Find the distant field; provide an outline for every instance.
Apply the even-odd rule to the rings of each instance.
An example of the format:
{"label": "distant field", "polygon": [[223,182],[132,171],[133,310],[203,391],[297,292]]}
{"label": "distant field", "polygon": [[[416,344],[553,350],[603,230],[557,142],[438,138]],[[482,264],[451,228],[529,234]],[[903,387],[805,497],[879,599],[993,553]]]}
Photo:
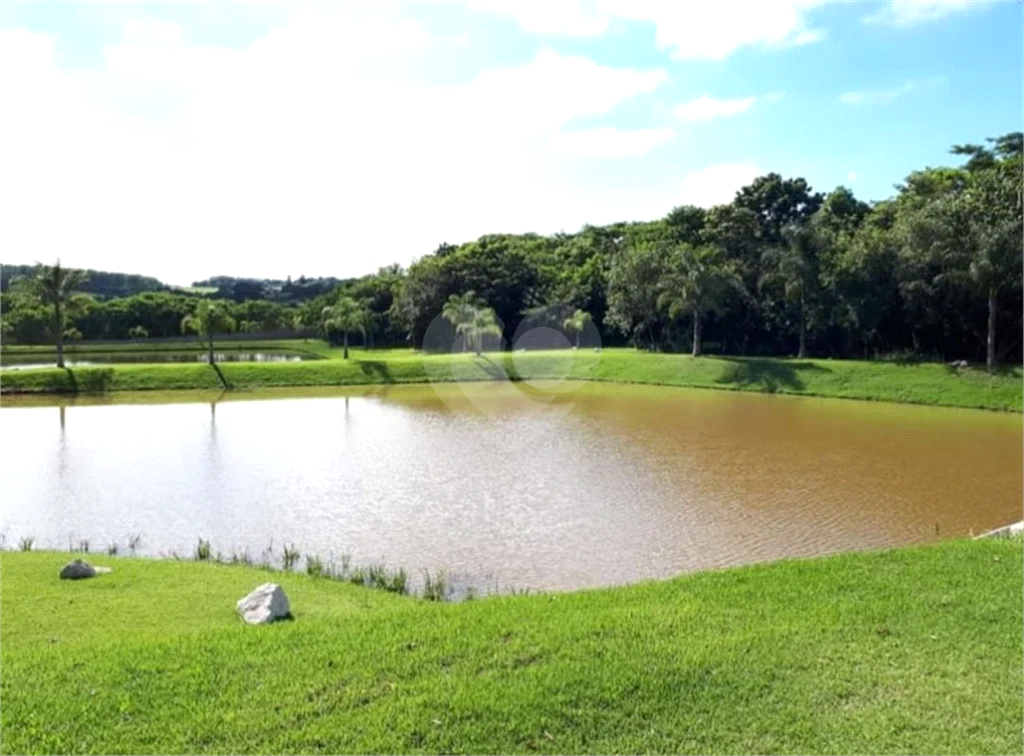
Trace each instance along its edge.
{"label": "distant field", "polygon": [[[619,588],[560,594],[482,598],[460,604],[436,604],[320,578],[205,563],[92,557],[93,563],[113,565],[114,573],[87,581],[59,581],[58,568],[74,555],[46,552],[1,554],[2,753],[1020,753],[1022,748],[1021,686],[1024,648],[1021,540],[966,541],[707,572]],[[234,613],[235,600],[269,579],[284,585],[296,620],[263,627],[244,626]]]}

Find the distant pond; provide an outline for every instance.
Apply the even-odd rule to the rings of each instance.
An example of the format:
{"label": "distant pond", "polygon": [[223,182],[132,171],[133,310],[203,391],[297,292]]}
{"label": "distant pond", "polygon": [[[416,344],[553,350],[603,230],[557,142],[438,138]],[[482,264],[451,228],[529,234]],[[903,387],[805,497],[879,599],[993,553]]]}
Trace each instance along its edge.
{"label": "distant pond", "polygon": [[[147,363],[185,363],[206,362],[209,358],[207,352],[185,352],[163,351],[144,352],[130,351],[118,352],[85,352],[81,356],[65,352],[65,367],[75,367],[104,364]],[[219,362],[292,362],[316,358],[307,354],[279,352],[243,351],[231,351],[223,352],[215,351],[215,359]],[[25,369],[55,366],[55,358],[44,362],[38,355],[3,355],[0,359],[0,367],[14,369]]]}
{"label": "distant pond", "polygon": [[350,554],[353,563],[445,571],[484,589],[558,590],[626,583],[706,568],[932,541],[975,534],[1022,518],[1022,420],[1020,415],[859,402],[652,387],[585,384],[553,397],[542,388],[505,383],[218,395],[172,394],[65,401],[7,397],[0,408],[3,494],[1,531],[8,549],[30,536],[38,547],[66,548],[86,539],[94,552],[116,543],[123,554],[132,535],[141,535],[139,553],[191,555],[199,538],[210,539],[213,551],[279,554],[284,543],[331,560]]}

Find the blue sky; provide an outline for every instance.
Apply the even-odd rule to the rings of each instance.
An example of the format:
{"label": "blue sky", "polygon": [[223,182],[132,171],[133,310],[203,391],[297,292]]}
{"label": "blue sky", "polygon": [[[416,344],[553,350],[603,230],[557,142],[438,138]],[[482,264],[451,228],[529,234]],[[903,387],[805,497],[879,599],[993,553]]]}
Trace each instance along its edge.
{"label": "blue sky", "polygon": [[179,285],[217,274],[249,276],[359,275],[395,261],[405,265],[444,242],[460,243],[489,232],[573,232],[582,225],[658,218],[677,205],[726,203],[740,186],[768,171],[805,178],[821,192],[844,184],[865,200],[884,200],[911,170],[960,162],[948,147],[1022,129],[1022,6],[1020,2],[945,1],[831,2],[800,0],[745,2],[498,0],[398,3],[226,2],[3,2],[0,23],[0,240],[6,262],[63,260],[68,265],[145,273]]}

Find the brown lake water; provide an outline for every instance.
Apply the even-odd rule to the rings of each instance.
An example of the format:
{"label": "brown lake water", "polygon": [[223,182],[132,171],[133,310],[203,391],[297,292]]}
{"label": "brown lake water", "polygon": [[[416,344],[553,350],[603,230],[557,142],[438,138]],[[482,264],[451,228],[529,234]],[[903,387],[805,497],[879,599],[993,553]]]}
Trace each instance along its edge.
{"label": "brown lake water", "polygon": [[271,545],[277,559],[285,542],[329,560],[350,554],[353,563],[445,571],[480,588],[557,590],[625,583],[701,569],[793,557],[896,546],[975,534],[1022,518],[1022,417],[1013,414],[670,388],[590,384],[558,387],[557,397],[538,387],[504,383],[231,394],[231,398],[189,394],[65,401],[5,398],[0,409],[0,474],[2,478],[2,530],[7,549],[32,536],[37,547],[63,548],[87,539],[94,552],[116,542],[123,554],[132,535],[142,534],[140,553],[190,555],[201,537],[222,553],[247,551],[255,559]]}

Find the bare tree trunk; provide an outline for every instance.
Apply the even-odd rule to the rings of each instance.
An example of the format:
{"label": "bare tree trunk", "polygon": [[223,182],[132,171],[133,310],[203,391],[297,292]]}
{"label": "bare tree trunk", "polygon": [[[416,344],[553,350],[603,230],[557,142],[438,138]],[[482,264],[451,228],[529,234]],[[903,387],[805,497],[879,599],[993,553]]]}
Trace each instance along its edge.
{"label": "bare tree trunk", "polygon": [[349,359],[348,342],[348,333],[346,329],[343,336],[343,359]]}
{"label": "bare tree trunk", "polygon": [[701,356],[701,323],[699,310],[694,309],[693,314],[694,320],[693,343],[692,356],[697,357]]}
{"label": "bare tree trunk", "polygon": [[576,334],[576,348],[578,349],[580,345],[580,334],[579,330]]}
{"label": "bare tree trunk", "polygon": [[55,340],[57,356],[57,368],[64,368],[63,349],[63,321],[60,301],[55,301]]}
{"label": "bare tree trunk", "polygon": [[986,342],[987,350],[986,363],[988,371],[991,373],[995,366],[995,342],[996,310],[997,300],[995,286],[989,287],[988,306],[988,316],[987,337]]}
{"label": "bare tree trunk", "polygon": [[805,316],[805,301],[802,293],[801,292],[800,305],[799,341],[798,358],[802,359],[806,357],[806,339]]}

